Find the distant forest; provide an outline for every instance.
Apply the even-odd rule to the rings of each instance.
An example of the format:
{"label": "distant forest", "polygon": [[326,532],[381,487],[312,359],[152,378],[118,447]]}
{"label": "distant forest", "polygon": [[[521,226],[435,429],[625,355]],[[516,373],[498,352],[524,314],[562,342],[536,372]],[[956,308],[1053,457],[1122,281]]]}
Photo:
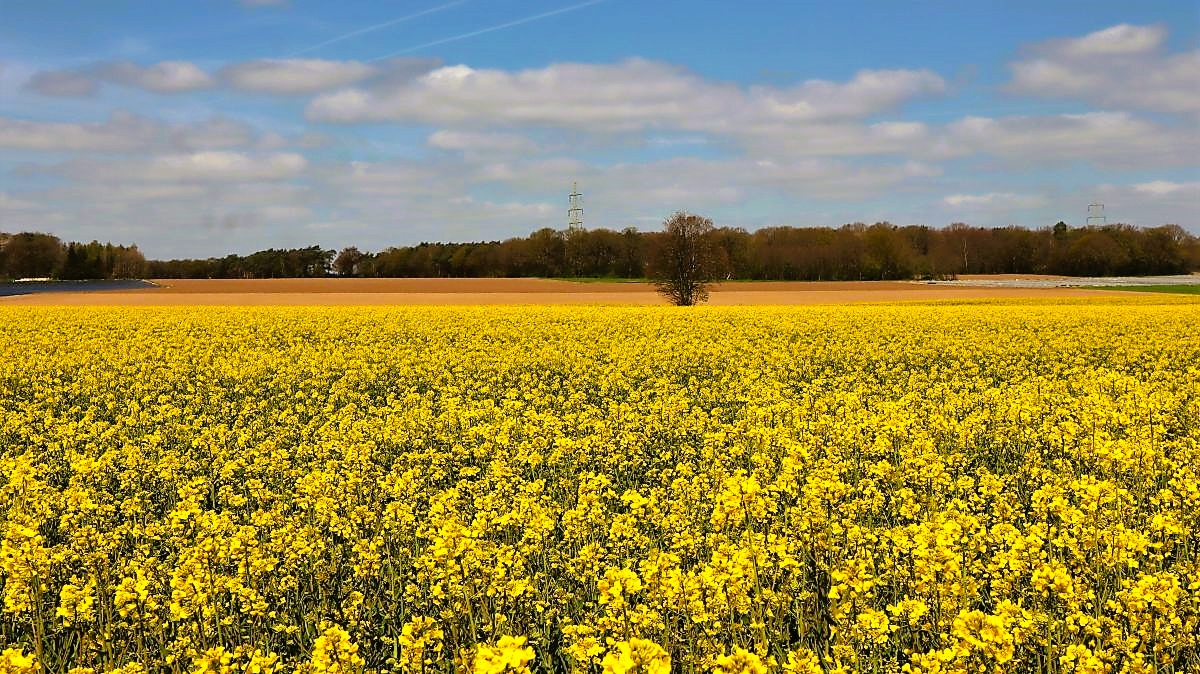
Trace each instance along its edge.
{"label": "distant forest", "polygon": [[[1022,227],[984,228],[957,223],[941,229],[924,226],[896,226],[885,222],[872,225],[857,223],[835,228],[768,227],[751,232],[738,228],[718,228],[709,243],[725,278],[752,280],[879,280],[951,278],[961,274],[1050,274],[1086,276],[1182,274],[1200,270],[1200,239],[1175,225],[1141,228],[1120,224],[1075,229],[1063,223],[1035,230]],[[48,277],[62,279],[148,278],[264,278],[337,276],[356,277],[503,277],[646,278],[661,242],[660,232],[544,228],[524,237],[477,243],[430,243],[366,252],[351,246],[340,251],[318,247],[275,249],[208,259],[147,260],[136,246],[67,242],[50,235],[34,233],[0,234],[0,278]]]}

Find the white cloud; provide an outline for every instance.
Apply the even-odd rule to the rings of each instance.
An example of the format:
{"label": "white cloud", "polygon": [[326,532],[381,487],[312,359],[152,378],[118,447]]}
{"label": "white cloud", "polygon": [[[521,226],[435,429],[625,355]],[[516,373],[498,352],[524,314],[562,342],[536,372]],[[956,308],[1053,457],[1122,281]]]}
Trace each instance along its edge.
{"label": "white cloud", "polygon": [[1166,30],[1161,26],[1137,26],[1121,24],[1076,39],[1054,40],[1033,46],[1030,57],[1011,64],[1013,78],[1007,89],[1014,93],[1079,100],[1112,108],[1156,111],[1170,113],[1200,113],[1200,49],[1171,54],[1165,52]]}
{"label": "white cloud", "polygon": [[1048,205],[1048,199],[1039,195],[1007,193],[993,193],[982,194],[957,194],[945,196],[941,201],[946,206],[971,210],[1020,210],[1038,208]]}
{"label": "white cloud", "polygon": [[[478,183],[479,167],[452,156],[436,160],[411,160],[380,162],[334,162],[314,167],[314,184],[322,202],[338,215],[310,225],[315,231],[353,230],[386,246],[419,240],[460,241],[504,238],[548,226],[562,226],[566,207],[556,207],[526,193],[512,192],[509,200],[475,199],[469,193],[471,185]],[[369,241],[358,238],[357,245],[368,245]]]}
{"label": "white cloud", "polygon": [[[283,59],[233,63],[211,75],[189,62],[102,64],[74,71],[83,79],[42,82],[45,90],[84,94],[89,75],[163,93],[216,86],[280,96],[317,94],[304,111],[311,121],[395,123],[407,132],[384,136],[344,129],[335,156],[370,157],[372,162],[308,161],[303,149],[332,142],[300,126],[265,127],[222,116],[196,120],[191,98],[166,111],[173,123],[120,113],[98,123],[0,118],[0,148],[28,151],[122,153],[123,157],[78,156],[45,169],[66,179],[54,188],[31,193],[18,174],[17,193],[0,194],[0,211],[21,214],[22,227],[57,222],[139,242],[151,253],[203,254],[312,243],[375,246],[434,240],[494,239],[565,224],[565,195],[576,178],[587,197],[587,226],[618,227],[644,221],[656,223],[677,207],[764,221],[816,222],[833,212],[854,219],[922,210],[935,219],[963,210],[976,222],[1011,222],[1010,211],[1029,221],[1052,222],[1093,198],[1104,201],[1115,218],[1196,226],[1200,184],[1177,172],[1157,174],[1172,178],[1064,193],[1052,185],[1001,182],[1007,169],[1084,162],[1105,170],[1193,166],[1200,153],[1200,134],[1188,116],[1134,114],[1124,99],[1114,99],[1108,110],[1064,115],[990,117],[970,116],[947,123],[907,119],[894,112],[905,103],[946,93],[946,82],[928,70],[865,70],[842,82],[815,80],[784,86],[748,86],[706,77],[674,65],[637,59],[606,65],[567,63],[520,71],[477,69],[415,60],[372,63],[311,59]],[[1102,61],[1147,93],[1148,111],[1186,111],[1194,92],[1168,67],[1188,54],[1167,55],[1164,28],[1127,26],[1037,46],[1021,63],[1048,62],[1047,70],[1014,78],[1013,90],[1104,103],[1095,92],[1109,74],[1087,64]],[[16,100],[23,118],[62,103],[26,96]],[[981,157],[982,161],[956,163],[953,188],[942,184],[940,160]],[[6,79],[8,91],[33,87],[32,66]],[[611,156],[629,150],[618,163],[592,163],[575,157]],[[1141,83],[1128,69],[1134,62],[1152,66]],[[387,161],[389,154],[423,152],[425,156]],[[404,138],[430,130],[414,147]],[[74,111],[94,101],[69,101]],[[207,249],[190,247],[208,235]],[[226,94],[208,102],[224,105]]]}
{"label": "white cloud", "polygon": [[379,69],[374,66],[356,61],[337,61],[314,59],[269,59],[234,64],[220,69],[218,76],[230,86],[245,91],[281,95],[304,95],[349,85],[369,78],[379,73]]}
{"label": "white cloud", "polygon": [[968,117],[949,124],[931,149],[932,156],[957,157],[980,153],[1020,162],[1058,162],[1087,161],[1100,168],[1117,170],[1140,166],[1186,165],[1193,163],[1200,152],[1200,136],[1187,125],[1169,125],[1152,122],[1124,112],[1091,112],[1093,113],[1044,116],[1017,116],[1000,118]]}
{"label": "white cloud", "polygon": [[479,202],[472,198],[468,197],[456,202],[447,202],[447,206],[452,209],[456,207],[466,219],[486,222],[494,218],[507,219],[517,218],[543,222],[547,219],[559,214],[562,208],[557,208],[552,204],[537,202],[532,203],[515,201],[499,202],[487,200]]}
{"label": "white cloud", "polygon": [[0,192],[0,212],[13,212],[41,210],[44,206],[37,202],[14,197],[4,192]]}
{"label": "white cloud", "polygon": [[[1043,226],[1062,220],[1082,227],[1090,214],[1085,206],[1090,203],[1104,203],[1107,222],[1152,227],[1174,222],[1199,234],[1196,214],[1200,212],[1200,189],[1187,189],[1188,183],[1173,183],[1169,181],[1153,181],[1167,185],[1180,185],[1181,189],[1155,194],[1139,188],[1137,184],[1111,184],[1068,187],[1058,184],[1039,186],[1033,189],[990,192],[982,191],[948,195],[934,202],[933,221],[963,220],[981,226],[1002,226],[1014,223],[1022,223],[1029,226]],[[994,184],[994,179],[976,179],[970,180],[974,184]]]}
{"label": "white cloud", "polygon": [[[675,158],[648,162],[596,165],[565,156],[494,162],[412,160],[317,167],[316,188],[322,200],[345,214],[339,221],[357,223],[360,246],[373,240],[394,244],[401,235],[409,242],[420,240],[461,241],[522,236],[541,227],[561,228],[566,226],[565,196],[576,178],[585,194],[586,221],[590,227],[622,228],[652,214],[653,223],[679,207],[705,212],[739,208],[761,197],[772,199],[860,199],[917,186],[938,173],[937,168],[917,163],[870,166],[825,159],[777,162],[736,159]],[[484,192],[511,195],[511,199],[472,199],[469,194],[480,187]],[[396,230],[396,222],[404,223],[405,230]]]}
{"label": "white cloud", "polygon": [[77,151],[128,152],[150,148],[160,136],[161,127],[152,121],[127,113],[113,113],[108,121],[100,123],[46,122],[0,118],[0,148],[45,151]]}
{"label": "white cloud", "polygon": [[274,150],[289,147],[311,149],[324,146],[332,142],[330,138],[322,134],[311,132],[306,132],[289,136],[273,131],[268,131],[260,136],[254,146],[260,150]]}
{"label": "white cloud", "polygon": [[477,166],[468,167],[470,174],[468,179],[472,182],[496,182],[521,191],[544,189],[550,185],[560,186],[565,190],[575,178],[591,180],[602,174],[602,168],[590,165],[580,160],[567,157],[549,157],[522,161],[507,161],[494,159]]}
{"label": "white cloud", "polygon": [[1128,24],[1119,24],[1114,26],[1091,33],[1081,38],[1064,40],[1052,44],[1063,53],[1081,57],[1135,54],[1150,52],[1162,46],[1167,36],[1166,30],[1161,26],[1136,26]]}
{"label": "white cloud", "polygon": [[271,246],[311,245],[312,241],[292,233],[312,216],[313,195],[308,187],[289,183],[163,182],[138,182],[146,177],[139,171],[131,176],[117,176],[106,182],[76,182],[21,196],[54,206],[22,212],[23,228],[49,230],[68,238],[137,242],[148,255],[161,257],[223,255],[235,249],[243,252]]}
{"label": "white cloud", "polygon": [[1200,181],[1177,182],[1168,180],[1156,180],[1147,182],[1125,185],[1102,185],[1095,188],[1089,198],[1104,203],[1108,222],[1119,222],[1144,226],[1155,226],[1165,224],[1177,224],[1189,229],[1194,234],[1200,234],[1200,221],[1196,218],[1200,211]]}
{"label": "white cloud", "polygon": [[765,156],[850,156],[898,154],[924,155],[933,139],[933,131],[922,122],[888,121],[866,125],[859,123],[845,123],[790,125],[778,124],[746,129],[738,134],[739,141],[753,154]]}
{"label": "white cloud", "polygon": [[46,96],[61,97],[82,97],[94,95],[99,88],[97,82],[87,74],[71,71],[40,71],[34,74],[24,85],[24,89]]}
{"label": "white cloud", "polygon": [[206,151],[197,153],[156,157],[144,165],[148,170],[144,174],[146,179],[156,181],[199,181],[236,182],[281,180],[295,177],[304,171],[308,161],[301,155],[293,153],[278,153],[261,156],[252,156],[240,153],[220,151]]}
{"label": "white cloud", "polygon": [[225,117],[217,116],[194,124],[175,127],[169,133],[172,146],[182,150],[208,150],[244,147],[254,142],[255,132],[248,124]]}
{"label": "white cloud", "polygon": [[373,86],[388,87],[398,86],[432,70],[441,64],[436,58],[395,58],[373,64],[350,60],[331,60],[296,58],[255,60],[228,64],[212,75],[189,61],[163,61],[146,67],[131,61],[100,62],[75,70],[36,70],[26,80],[22,89],[47,96],[80,97],[96,94],[101,82],[105,81],[162,94],[171,94],[212,88],[220,84],[242,91],[283,96],[310,95],[371,80]]}
{"label": "white cloud", "polygon": [[[466,241],[524,235],[541,227],[565,227],[565,195],[576,178],[585,193],[588,227],[619,227],[642,222],[655,223],[674,209],[685,208],[720,217],[761,201],[832,204],[842,221],[889,217],[891,210],[877,201],[912,192],[924,200],[938,184],[939,167],[908,160],[888,164],[817,157],[775,161],[751,158],[710,159],[687,157],[613,165],[592,164],[568,157],[489,159],[447,154],[430,158],[375,162],[324,162],[309,166],[301,157],[225,152],[204,152],[118,161],[74,160],[56,170],[72,182],[40,194],[23,192],[16,198],[29,203],[53,204],[53,208],[21,212],[23,227],[39,227],[56,214],[77,229],[53,229],[70,238],[83,226],[69,223],[85,212],[88,227],[102,227],[96,237],[136,241],[152,256],[215,254],[291,245],[357,245],[370,249],[425,240]],[[927,201],[926,222],[939,222],[951,212],[966,212],[974,223],[1014,222],[1011,212],[1022,213],[1017,221],[1052,222],[1093,197],[1108,204],[1111,219],[1134,220],[1151,225],[1175,221],[1190,227],[1200,194],[1190,183],[1163,181],[1097,191],[1051,197],[1018,191],[967,191]],[[778,213],[771,218],[798,224],[825,222],[830,218],[796,222],[813,208],[809,205]]]}
{"label": "white cloud", "polygon": [[850,82],[840,83],[818,80],[810,80],[796,87],[780,88],[758,86],[750,89],[750,98],[753,108],[762,107],[766,119],[817,121],[860,118],[896,107],[902,103],[923,96],[942,94],[945,90],[945,82],[941,77],[927,70],[861,70]]}
{"label": "white cloud", "polygon": [[611,65],[566,63],[517,72],[473,68],[463,65],[441,67],[413,80],[339,91],[315,98],[305,111],[310,119],[344,123],[387,121],[447,124],[484,123],[555,126],[605,132],[666,128],[731,134],[752,125],[832,121],[860,118],[890,109],[909,100],[944,92],[945,82],[933,72],[904,70],[861,71],[850,82],[840,83],[814,80],[790,87],[740,87],[733,83],[709,80],[672,65],[638,58]]}
{"label": "white cloud", "polygon": [[[221,116],[216,116],[190,123],[169,124],[118,110],[103,122],[53,122],[22,120],[0,117],[0,148],[55,152],[132,153],[168,150],[210,150],[246,147],[267,139],[269,146],[275,137],[265,134],[256,141],[257,132],[245,122]],[[279,136],[285,145],[305,146],[310,140],[307,135],[289,139]]]}
{"label": "white cloud", "polygon": [[910,182],[919,182],[941,174],[937,167],[917,162],[877,165],[863,165],[822,158],[777,161],[745,158],[727,159],[707,159],[692,157],[677,157],[657,161],[596,166],[567,158],[553,158],[516,162],[501,162],[483,165],[467,175],[467,182],[498,182],[518,192],[546,190],[548,186],[560,186],[564,193],[574,179],[582,180],[590,193],[609,203],[655,205],[659,208],[691,207],[695,204],[722,204],[740,201],[753,191],[813,198],[861,197]]}
{"label": "white cloud", "polygon": [[[857,199],[920,186],[940,172],[936,167],[914,162],[870,166],[826,159],[773,162],[748,159],[707,159],[683,157],[655,161],[607,165],[586,163],[566,156],[505,161],[480,161],[448,156],[437,159],[318,164],[309,173],[315,194],[314,198],[342,215],[327,220],[360,224],[362,235],[389,244],[419,240],[478,240],[523,235],[542,227],[565,227],[565,196],[576,179],[586,195],[587,225],[621,228],[650,213],[657,219],[677,208],[701,210],[738,207],[756,198]],[[500,199],[471,198],[475,190],[511,196]],[[396,230],[398,222],[408,229]]]}
{"label": "white cloud", "polygon": [[646,141],[647,145],[655,147],[690,146],[708,145],[709,139],[703,136],[690,135],[686,136],[675,136],[661,135],[651,137]]}
{"label": "white cloud", "polygon": [[1188,182],[1181,183],[1163,180],[1154,181],[1132,185],[1136,192],[1153,196],[1160,196],[1182,194],[1200,195],[1200,181]]}
{"label": "white cloud", "polygon": [[150,202],[190,199],[200,199],[209,195],[204,185],[192,184],[153,184],[134,182],[112,183],[92,182],[90,183],[77,183],[46,190],[43,194],[46,198],[60,202],[77,202],[90,208],[99,207],[110,207],[114,204],[129,206]]}
{"label": "white cloud", "polygon": [[349,195],[354,202],[369,201],[379,203],[415,198],[450,197],[463,194],[466,190],[468,168],[459,162],[395,161],[391,162],[363,162],[335,163],[319,167],[318,172],[321,181],[337,192]]}
{"label": "white cloud", "polygon": [[143,89],[154,93],[169,94],[186,92],[210,88],[216,85],[214,78],[194,64],[186,61],[164,61],[148,66],[142,66],[129,61],[122,61],[97,65],[93,70],[98,78],[123,85]]}
{"label": "white cloud", "polygon": [[54,172],[83,182],[214,183],[233,183],[288,180],[302,174],[309,164],[302,155],[291,153],[255,155],[226,151],[203,151],[114,161],[103,161],[87,159],[74,159],[54,167]]}
{"label": "white cloud", "polygon": [[260,208],[257,212],[263,217],[270,220],[279,220],[284,221],[300,219],[304,219],[312,215],[312,209],[306,206],[288,205],[273,205]]}
{"label": "white cloud", "polygon": [[446,150],[453,150],[474,153],[520,153],[532,151],[536,148],[536,144],[526,137],[514,134],[439,130],[429,136],[426,143],[431,147]]}
{"label": "white cloud", "polygon": [[262,135],[257,142],[256,147],[261,150],[272,150],[284,148],[292,144],[292,140],[279,132],[270,131]]}

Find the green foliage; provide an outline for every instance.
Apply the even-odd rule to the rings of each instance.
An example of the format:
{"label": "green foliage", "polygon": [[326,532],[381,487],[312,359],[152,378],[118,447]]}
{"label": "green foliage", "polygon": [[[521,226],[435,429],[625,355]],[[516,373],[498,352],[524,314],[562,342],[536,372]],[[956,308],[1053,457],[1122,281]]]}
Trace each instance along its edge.
{"label": "green foliage", "polygon": [[223,258],[211,258],[204,260],[187,260],[151,261],[147,266],[148,275],[152,278],[300,278],[323,277],[329,274],[332,269],[334,258],[334,251],[315,246],[296,249],[270,249],[256,252],[247,256],[229,255]]}
{"label": "green foliage", "polygon": [[58,237],[43,233],[23,232],[13,235],[0,233],[0,279],[49,277],[67,280],[128,278],[140,278],[145,270],[145,259],[136,246],[117,245],[95,241],[86,244],[74,242],[64,243]]}
{"label": "green foliage", "polygon": [[[956,223],[941,229],[920,225],[898,226],[881,221],[874,224],[854,223],[836,227],[765,227],[752,232],[737,227],[714,227],[710,235],[713,258],[723,280],[793,280],[838,281],[949,278],[964,274],[1058,274],[1072,276],[1136,276],[1182,274],[1200,269],[1200,239],[1175,225],[1143,228],[1120,224],[1072,229],[1064,223],[1039,229],[1017,227],[985,228]],[[0,234],[0,278],[51,276],[66,279],[109,278],[265,278],[325,276],[335,271],[342,276],[377,277],[532,277],[584,279],[644,279],[650,276],[655,255],[661,250],[666,232],[641,232],[629,226],[621,231],[541,228],[528,236],[488,242],[432,243],[392,247],[374,253],[345,247],[338,263],[334,251],[315,246],[293,249],[268,249],[243,256],[234,254],[219,258],[146,261],[136,246],[92,243],[65,243],[50,234]]]}
{"label": "green foliage", "polygon": [[1144,292],[1193,295],[1200,295],[1200,284],[1190,285],[1139,285],[1129,286],[1125,285],[1115,286],[1103,286],[1103,289],[1137,292]]}

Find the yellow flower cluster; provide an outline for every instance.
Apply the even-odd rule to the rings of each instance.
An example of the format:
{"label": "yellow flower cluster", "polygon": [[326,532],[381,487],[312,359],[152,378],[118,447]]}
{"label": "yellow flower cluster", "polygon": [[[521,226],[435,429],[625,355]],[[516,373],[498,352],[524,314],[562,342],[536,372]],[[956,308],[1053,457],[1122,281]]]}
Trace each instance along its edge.
{"label": "yellow flower cluster", "polygon": [[634,637],[627,641],[616,642],[612,644],[602,662],[603,674],[670,674],[671,663],[669,654],[655,642]]}
{"label": "yellow flower cluster", "polygon": [[507,635],[500,638],[495,646],[483,645],[479,647],[475,654],[472,670],[473,674],[501,674],[507,672],[525,674],[529,674],[530,670],[528,665],[534,658],[534,650],[526,645],[527,641],[526,637],[515,637]]}
{"label": "yellow flower cluster", "polygon": [[725,673],[1200,672],[1200,303],[1160,296],[1125,300],[776,308],[555,307],[303,308],[0,308],[0,673],[429,674],[455,672]]}

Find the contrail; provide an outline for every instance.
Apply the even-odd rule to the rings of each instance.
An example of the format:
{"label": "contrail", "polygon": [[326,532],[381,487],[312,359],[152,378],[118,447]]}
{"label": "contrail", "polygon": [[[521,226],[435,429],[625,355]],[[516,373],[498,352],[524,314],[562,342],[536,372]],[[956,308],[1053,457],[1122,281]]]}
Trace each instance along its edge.
{"label": "contrail", "polygon": [[468,2],[470,0],[454,0],[454,1],[381,23],[359,29],[294,52],[287,55],[283,58],[290,58],[316,50],[335,43],[339,42],[367,33],[378,30],[434,13],[440,12]]}
{"label": "contrail", "polygon": [[465,39],[528,23],[553,16],[577,10],[606,1],[604,0],[588,0],[588,1],[530,16],[470,32],[429,42],[397,51],[370,60],[377,61],[409,53],[430,47]]}

